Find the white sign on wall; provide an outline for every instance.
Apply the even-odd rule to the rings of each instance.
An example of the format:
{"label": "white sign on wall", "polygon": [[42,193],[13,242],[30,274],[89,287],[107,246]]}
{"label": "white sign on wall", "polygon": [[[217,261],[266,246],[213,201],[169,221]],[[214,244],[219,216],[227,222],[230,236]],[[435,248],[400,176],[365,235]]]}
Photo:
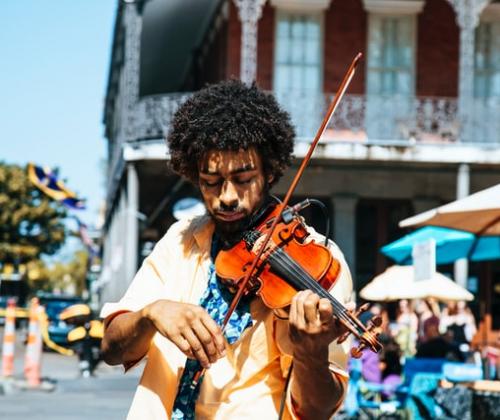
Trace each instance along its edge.
{"label": "white sign on wall", "polygon": [[428,240],[414,245],[412,251],[413,264],[415,273],[415,281],[431,279],[433,277],[436,271],[436,243],[434,239],[430,239]]}

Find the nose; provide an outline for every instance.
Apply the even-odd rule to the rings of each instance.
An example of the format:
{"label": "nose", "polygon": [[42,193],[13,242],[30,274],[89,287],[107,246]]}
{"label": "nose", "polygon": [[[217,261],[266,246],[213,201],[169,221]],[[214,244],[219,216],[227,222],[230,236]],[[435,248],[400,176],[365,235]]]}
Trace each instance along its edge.
{"label": "nose", "polygon": [[220,202],[222,208],[226,210],[232,210],[236,208],[238,204],[238,197],[236,189],[233,183],[229,181],[224,181],[219,198]]}

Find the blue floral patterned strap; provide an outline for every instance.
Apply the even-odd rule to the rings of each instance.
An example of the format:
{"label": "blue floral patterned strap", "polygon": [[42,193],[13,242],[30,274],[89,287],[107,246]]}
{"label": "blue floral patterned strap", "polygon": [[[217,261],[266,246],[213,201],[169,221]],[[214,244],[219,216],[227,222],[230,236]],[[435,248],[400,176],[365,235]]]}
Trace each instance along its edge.
{"label": "blue floral patterned strap", "polygon": [[[222,325],[224,319],[227,312],[233,296],[221,283],[216,274],[214,262],[219,249],[215,234],[212,240],[211,258],[211,262],[208,273],[208,285],[200,301],[200,306],[205,309],[218,325]],[[195,374],[201,369],[198,360],[188,359],[185,365],[184,371],[180,380],[178,390],[173,409],[172,419],[179,420],[191,420],[195,418],[195,404],[199,394],[202,380],[200,380],[195,390],[191,390],[191,384]],[[230,345],[238,340],[244,330],[252,325],[252,320],[248,300],[242,300],[231,316],[225,330],[224,334]]]}

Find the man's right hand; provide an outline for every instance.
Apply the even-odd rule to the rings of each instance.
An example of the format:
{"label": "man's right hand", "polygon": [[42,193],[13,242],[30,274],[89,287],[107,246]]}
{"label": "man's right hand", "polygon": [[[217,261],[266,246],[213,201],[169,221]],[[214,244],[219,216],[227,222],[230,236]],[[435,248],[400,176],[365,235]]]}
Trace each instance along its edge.
{"label": "man's right hand", "polygon": [[221,329],[203,308],[195,305],[167,300],[159,300],[143,308],[143,316],[151,322],[158,332],[174,343],[180,350],[190,358],[197,359],[204,368],[209,368],[211,363],[213,363],[225,355],[225,343]]}

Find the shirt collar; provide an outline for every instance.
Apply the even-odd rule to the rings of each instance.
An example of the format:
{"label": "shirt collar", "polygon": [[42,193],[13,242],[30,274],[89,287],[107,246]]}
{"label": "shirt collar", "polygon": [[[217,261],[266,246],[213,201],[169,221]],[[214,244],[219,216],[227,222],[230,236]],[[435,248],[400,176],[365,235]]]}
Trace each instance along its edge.
{"label": "shirt collar", "polygon": [[203,253],[210,253],[211,246],[211,242],[215,226],[213,220],[207,213],[206,215],[193,219],[193,235],[195,239],[197,245],[202,252]]}

